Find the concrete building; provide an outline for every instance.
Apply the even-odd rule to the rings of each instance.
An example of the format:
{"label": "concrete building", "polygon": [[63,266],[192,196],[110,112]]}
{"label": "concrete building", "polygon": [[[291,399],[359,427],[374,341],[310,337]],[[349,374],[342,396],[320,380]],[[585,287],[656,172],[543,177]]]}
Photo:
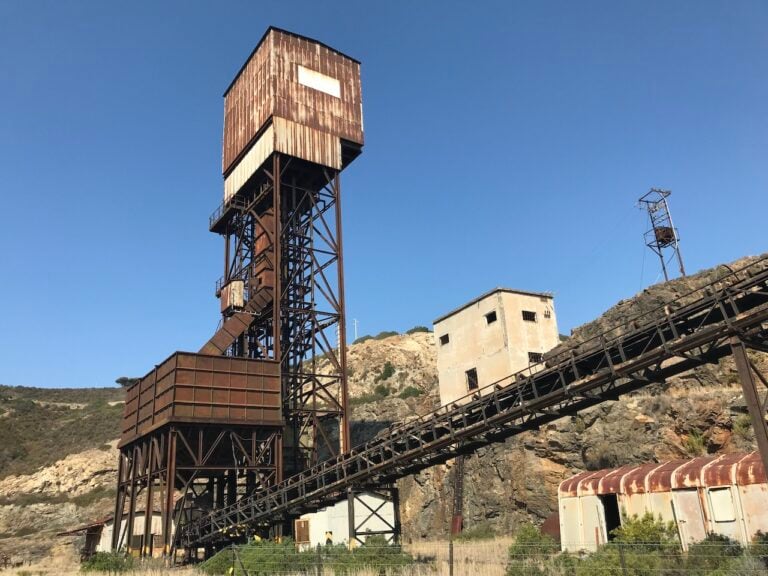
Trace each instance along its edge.
{"label": "concrete building", "polygon": [[[294,532],[297,546],[304,549],[328,543],[349,545],[350,541],[350,524],[348,500],[343,500],[312,513],[305,514],[295,521]],[[398,522],[393,502],[378,493],[365,492],[355,495],[353,520],[358,543],[364,542],[367,537],[373,535],[381,535],[391,539],[393,531]]]}
{"label": "concrete building", "polygon": [[497,288],[434,320],[433,324],[436,343],[440,398],[443,405],[455,402],[476,390],[482,392],[482,388],[506,378],[512,374],[528,368],[535,370],[535,365],[543,360],[543,354],[556,346],[559,338],[552,294]]}
{"label": "concrete building", "polygon": [[[110,552],[114,526],[114,520],[111,516],[57,535],[59,536],[83,535],[84,539],[80,551],[81,559],[86,559],[98,552]],[[162,555],[163,547],[160,538],[162,522],[161,512],[154,512],[151,521],[151,533],[149,538],[144,539],[144,511],[137,511],[134,520],[134,528],[131,545],[128,552],[136,556],[144,547],[146,556],[158,557]],[[125,534],[128,518],[123,518],[121,524],[121,532]]]}
{"label": "concrete building", "polygon": [[667,522],[675,522],[684,551],[692,543],[703,540],[708,533],[722,534],[745,545],[750,544],[757,530],[768,531],[768,488],[765,471],[758,452],[712,456],[581,473],[561,482],[558,493],[561,546],[564,551],[593,551],[612,538],[612,531],[620,526],[625,517],[643,516],[647,511]]}

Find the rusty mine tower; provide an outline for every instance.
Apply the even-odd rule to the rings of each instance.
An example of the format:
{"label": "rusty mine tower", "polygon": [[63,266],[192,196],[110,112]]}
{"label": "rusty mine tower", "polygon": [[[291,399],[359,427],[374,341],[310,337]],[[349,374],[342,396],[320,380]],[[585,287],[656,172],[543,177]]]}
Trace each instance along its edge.
{"label": "rusty mine tower", "polygon": [[[223,149],[224,201],[209,219],[210,230],[224,238],[224,275],[215,283],[223,317],[219,329],[197,353],[176,352],[128,389],[121,433],[115,525],[112,544],[150,555],[159,546],[167,555],[173,546],[174,527],[238,500],[349,449],[347,403],[340,172],[362,152],[363,138],[360,63],[322,43],[270,27],[225,92]],[[155,510],[160,506],[162,530],[153,543],[133,534],[137,510]],[[151,534],[152,514],[145,514],[144,534]],[[318,371],[320,357],[328,368]]]}

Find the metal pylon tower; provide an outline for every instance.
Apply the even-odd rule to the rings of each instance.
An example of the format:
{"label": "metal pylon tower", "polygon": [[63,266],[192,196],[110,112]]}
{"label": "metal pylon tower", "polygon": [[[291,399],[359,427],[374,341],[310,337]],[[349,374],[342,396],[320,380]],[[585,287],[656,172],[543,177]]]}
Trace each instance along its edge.
{"label": "metal pylon tower", "polygon": [[681,277],[686,275],[679,244],[680,240],[676,229],[673,224],[667,198],[671,195],[671,191],[653,188],[639,199],[639,205],[647,210],[651,227],[644,235],[645,243],[660,259],[665,281],[670,280],[667,266],[673,257],[666,258],[666,254],[671,251],[677,260]]}

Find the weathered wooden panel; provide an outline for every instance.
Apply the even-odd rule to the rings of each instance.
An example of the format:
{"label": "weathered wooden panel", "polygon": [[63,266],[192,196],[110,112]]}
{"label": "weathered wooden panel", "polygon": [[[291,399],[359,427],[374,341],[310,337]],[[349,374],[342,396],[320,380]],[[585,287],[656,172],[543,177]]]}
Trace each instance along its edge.
{"label": "weathered wooden panel", "polygon": [[[317,41],[271,27],[262,39],[225,94],[223,153],[222,170],[228,176],[237,170],[236,166],[250,150],[257,135],[264,129],[270,118],[278,117],[337,138],[313,141],[312,145],[327,143],[334,147],[339,138],[363,145],[362,101],[359,62]],[[248,172],[256,158],[263,155],[263,150],[253,154],[254,158],[229,185],[229,190],[244,182],[243,174]],[[311,155],[317,157],[316,149]],[[335,150],[329,155],[336,156]]]}
{"label": "weathered wooden panel", "polygon": [[280,392],[281,394],[279,364],[274,361],[210,356],[198,354],[177,352],[126,391],[126,403],[122,425],[121,446],[167,423],[180,422],[193,422],[248,423],[280,426],[282,422]]}
{"label": "weathered wooden panel", "polygon": [[221,295],[221,310],[224,311],[234,308],[241,309],[244,305],[244,282],[241,280],[232,280],[222,288]]}
{"label": "weathered wooden panel", "polygon": [[229,201],[256,172],[271,155],[274,151],[274,137],[273,126],[270,124],[231,172],[225,179],[224,184],[224,197],[225,201]]}

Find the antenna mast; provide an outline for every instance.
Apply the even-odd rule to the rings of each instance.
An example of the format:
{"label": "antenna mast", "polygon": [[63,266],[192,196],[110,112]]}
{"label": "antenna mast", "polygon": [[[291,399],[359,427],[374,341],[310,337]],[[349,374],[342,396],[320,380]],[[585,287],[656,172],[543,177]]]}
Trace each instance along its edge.
{"label": "antenna mast", "polygon": [[671,196],[671,191],[653,188],[639,199],[639,204],[644,206],[648,212],[651,228],[644,235],[645,243],[660,259],[665,281],[670,280],[665,259],[665,252],[672,250],[678,262],[680,274],[683,278],[686,274],[679,245],[680,240],[677,230],[674,226],[666,197]]}

